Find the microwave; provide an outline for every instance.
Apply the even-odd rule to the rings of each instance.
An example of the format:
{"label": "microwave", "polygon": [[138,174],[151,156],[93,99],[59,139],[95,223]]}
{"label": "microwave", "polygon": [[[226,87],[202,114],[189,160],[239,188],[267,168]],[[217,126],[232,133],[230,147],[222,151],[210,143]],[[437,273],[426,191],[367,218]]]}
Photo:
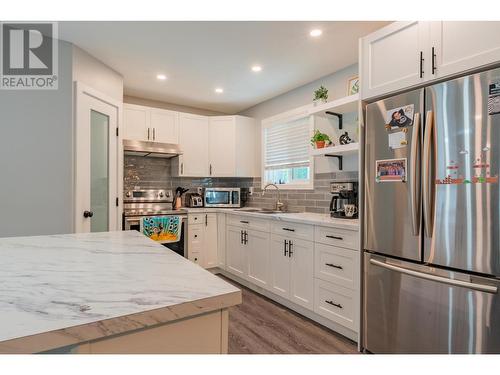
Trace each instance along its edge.
{"label": "microwave", "polygon": [[241,207],[241,188],[206,188],[204,192],[204,207]]}

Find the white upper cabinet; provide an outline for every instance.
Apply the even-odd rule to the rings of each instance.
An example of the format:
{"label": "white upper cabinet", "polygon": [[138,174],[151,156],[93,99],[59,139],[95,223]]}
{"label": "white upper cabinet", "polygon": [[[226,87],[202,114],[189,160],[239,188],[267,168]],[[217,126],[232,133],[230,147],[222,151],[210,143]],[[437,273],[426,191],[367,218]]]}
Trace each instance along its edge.
{"label": "white upper cabinet", "polygon": [[251,118],[240,116],[215,116],[209,118],[209,176],[216,177],[252,177],[256,175],[255,156],[255,121]]}
{"label": "white upper cabinet", "polygon": [[124,113],[124,139],[144,141],[153,141],[165,143],[179,143],[179,112],[130,104],[125,104],[123,109]]}
{"label": "white upper cabinet", "polygon": [[429,25],[424,22],[395,22],[361,39],[361,46],[362,62],[360,71],[361,75],[360,79],[362,98],[368,98],[416,85],[424,81],[425,63],[424,51],[427,44]]}
{"label": "white upper cabinet", "polygon": [[360,40],[360,65],[361,99],[368,99],[388,94],[446,77],[483,67],[500,61],[500,22],[439,21],[431,22],[414,22],[395,22],[365,37]]}
{"label": "white upper cabinet", "polygon": [[430,22],[431,38],[430,36],[431,44],[430,48],[434,50],[434,74],[436,78],[444,77],[500,61],[500,22],[443,21],[441,22]]}
{"label": "white upper cabinet", "polygon": [[204,177],[209,176],[208,149],[209,122],[208,117],[184,113],[179,113],[179,141],[183,154],[179,156],[178,174],[181,176],[198,177]]}
{"label": "white upper cabinet", "polygon": [[175,144],[179,143],[179,114],[178,112],[160,109],[151,109],[150,114],[150,126],[152,134],[153,141],[165,143],[171,143]]}
{"label": "white upper cabinet", "polygon": [[236,132],[234,116],[218,116],[209,118],[209,157],[210,161],[209,166],[209,172],[210,176],[218,177],[235,176],[236,168],[236,154],[234,144],[236,137]]}
{"label": "white upper cabinet", "polygon": [[123,139],[136,140],[149,140],[148,136],[150,117],[150,113],[148,108],[140,106],[125,104],[123,109],[124,121],[124,132]]}

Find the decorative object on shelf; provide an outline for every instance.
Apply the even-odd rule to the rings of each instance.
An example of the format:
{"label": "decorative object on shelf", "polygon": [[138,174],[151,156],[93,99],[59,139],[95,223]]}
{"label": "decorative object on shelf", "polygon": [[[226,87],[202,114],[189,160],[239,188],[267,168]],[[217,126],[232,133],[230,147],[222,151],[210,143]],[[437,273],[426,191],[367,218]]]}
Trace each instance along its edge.
{"label": "decorative object on shelf", "polygon": [[318,130],[315,130],[313,137],[311,139],[311,144],[317,148],[317,149],[322,148],[331,144],[332,144],[332,142],[330,138],[327,134],[322,133]]}
{"label": "decorative object on shelf", "polygon": [[342,145],[346,145],[354,142],[354,140],[350,138],[347,131],[339,137],[339,144]]}
{"label": "decorative object on shelf", "polygon": [[314,96],[313,103],[318,104],[316,103],[321,102],[326,103],[328,98],[328,89],[321,85],[318,89],[314,91]]}
{"label": "decorative object on shelf", "polygon": [[348,96],[353,95],[359,93],[359,78],[360,77],[356,76],[351,78],[348,80],[348,85],[347,94]]}

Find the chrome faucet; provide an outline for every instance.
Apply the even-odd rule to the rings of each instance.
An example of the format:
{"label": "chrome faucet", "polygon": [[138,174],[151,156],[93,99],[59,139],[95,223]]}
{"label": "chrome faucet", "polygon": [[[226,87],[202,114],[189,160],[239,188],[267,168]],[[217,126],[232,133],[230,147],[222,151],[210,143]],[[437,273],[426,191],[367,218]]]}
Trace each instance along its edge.
{"label": "chrome faucet", "polygon": [[270,183],[266,185],[263,190],[262,196],[264,196],[266,191],[269,186],[271,186],[275,187],[278,193],[278,198],[276,202],[276,211],[281,211],[285,203],[281,202],[280,191],[279,187],[275,184],[274,183]]}

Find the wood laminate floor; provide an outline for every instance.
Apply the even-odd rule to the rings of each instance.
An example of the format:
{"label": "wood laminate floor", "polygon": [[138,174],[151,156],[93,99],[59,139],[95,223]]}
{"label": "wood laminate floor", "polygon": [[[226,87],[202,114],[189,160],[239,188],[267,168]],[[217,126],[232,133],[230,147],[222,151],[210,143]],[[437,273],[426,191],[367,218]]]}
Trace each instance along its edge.
{"label": "wood laminate floor", "polygon": [[231,280],[219,275],[223,279],[239,287],[242,291],[242,304],[229,309],[229,354],[312,354],[317,353],[326,354],[357,353],[357,347],[354,342],[270,300]]}

